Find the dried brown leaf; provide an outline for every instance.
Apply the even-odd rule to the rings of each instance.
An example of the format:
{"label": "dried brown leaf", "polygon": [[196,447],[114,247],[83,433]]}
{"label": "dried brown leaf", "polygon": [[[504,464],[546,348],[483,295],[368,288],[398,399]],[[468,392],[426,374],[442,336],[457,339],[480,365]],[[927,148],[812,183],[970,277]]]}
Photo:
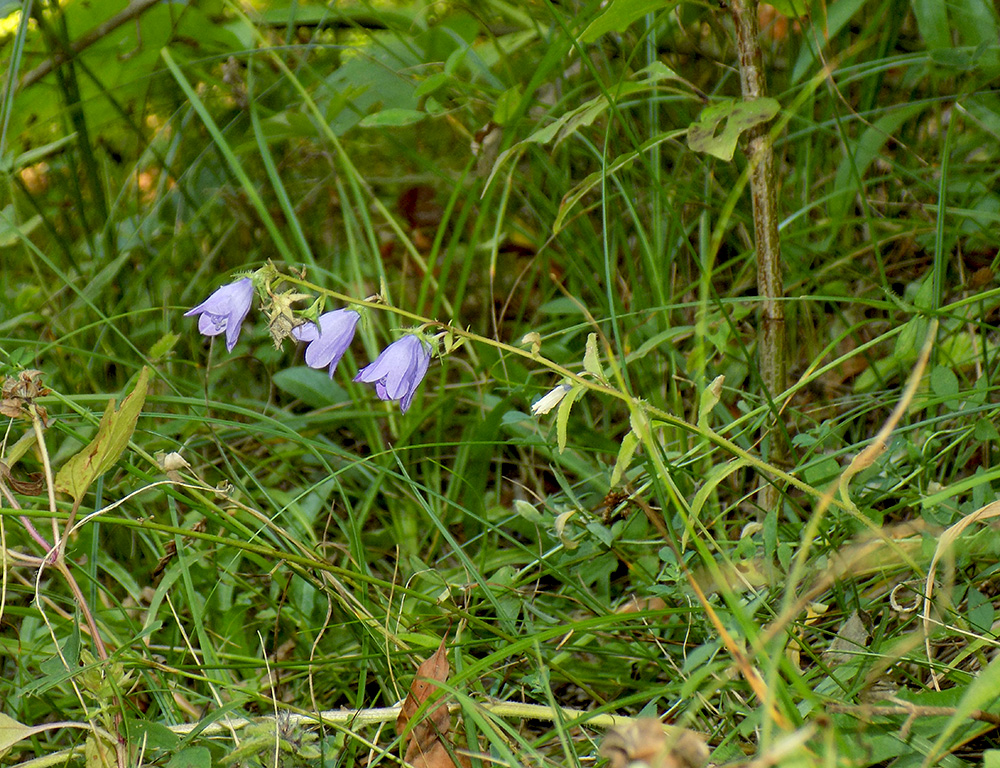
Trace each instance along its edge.
{"label": "dried brown leaf", "polygon": [[15,476],[5,463],[0,462],[0,478],[9,484],[16,493],[27,495],[37,495],[41,494],[45,486],[43,473],[29,473],[26,480]]}
{"label": "dried brown leaf", "polygon": [[[396,728],[399,733],[403,732],[418,709],[432,694],[437,688],[435,681],[444,682],[448,678],[450,670],[444,638],[437,651],[420,665],[397,719]],[[439,733],[447,733],[450,726],[450,717],[446,702],[442,701],[425,715],[426,719],[434,723]],[[416,727],[410,733],[416,735]]]}
{"label": "dried brown leaf", "polygon": [[447,745],[440,739],[436,738],[422,748],[420,742],[415,738],[411,742],[404,759],[406,763],[411,765],[415,768],[468,768],[471,764],[466,756],[457,754],[453,758],[448,749]]}

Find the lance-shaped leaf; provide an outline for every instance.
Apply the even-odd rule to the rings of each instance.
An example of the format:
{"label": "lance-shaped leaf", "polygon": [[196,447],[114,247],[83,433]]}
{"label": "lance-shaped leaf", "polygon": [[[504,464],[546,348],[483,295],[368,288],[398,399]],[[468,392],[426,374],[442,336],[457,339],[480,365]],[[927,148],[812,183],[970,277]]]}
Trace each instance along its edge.
{"label": "lance-shaped leaf", "polygon": [[[397,732],[403,734],[406,746],[404,762],[417,768],[456,768],[456,762],[453,758],[454,750],[447,738],[451,722],[451,716],[446,702],[442,699],[428,711],[418,723],[410,724],[413,718],[438,687],[435,682],[444,682],[449,675],[450,667],[447,658],[446,639],[443,640],[435,653],[421,664],[398,716],[396,724]],[[467,767],[469,762],[460,758],[457,763],[463,768]]]}
{"label": "lance-shaped leaf", "polygon": [[606,382],[603,369],[600,362],[596,333],[590,333],[587,338],[585,354],[583,363],[586,371],[603,383]]}
{"label": "lance-shaped leaf", "polygon": [[122,402],[121,407],[116,409],[116,401],[112,398],[109,402],[99,425],[97,434],[87,446],[68,460],[58,472],[55,481],[57,490],[69,494],[76,502],[80,501],[96,478],[108,471],[119,459],[127,447],[134,430],[146,397],[149,375],[148,369],[144,366],[133,390]]}
{"label": "lance-shaped leaf", "polygon": [[586,389],[582,386],[578,385],[573,387],[560,402],[557,412],[557,441],[559,453],[563,453],[566,447],[568,436],[568,422],[571,410],[575,401]]}
{"label": "lance-shaped leaf", "polygon": [[619,484],[624,474],[628,469],[635,452],[640,442],[639,438],[634,431],[630,431],[623,437],[622,442],[611,477],[610,484],[613,487]]}
{"label": "lance-shaped leaf", "polygon": [[588,26],[580,36],[580,41],[584,43],[593,42],[606,33],[614,31],[621,32],[638,19],[649,13],[654,13],[674,7],[678,4],[675,0],[611,0],[605,7],[603,12],[592,22]]}
{"label": "lance-shaped leaf", "polygon": [[714,379],[708,387],[702,392],[699,405],[698,426],[702,429],[709,429],[708,416],[720,400],[725,377],[723,374]]}

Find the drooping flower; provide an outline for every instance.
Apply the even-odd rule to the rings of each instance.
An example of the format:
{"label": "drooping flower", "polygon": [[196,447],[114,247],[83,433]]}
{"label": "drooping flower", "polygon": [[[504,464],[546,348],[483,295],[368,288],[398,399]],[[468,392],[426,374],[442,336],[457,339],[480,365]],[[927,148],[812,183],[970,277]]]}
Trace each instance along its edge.
{"label": "drooping flower", "polygon": [[230,353],[237,343],[242,323],[249,312],[252,303],[254,288],[250,278],[243,278],[237,281],[221,287],[202,303],[186,312],[185,316],[200,315],[198,326],[200,332],[206,336],[216,336],[226,332],[226,348]]}
{"label": "drooping flower", "polygon": [[296,340],[309,342],[305,352],[305,362],[310,367],[319,369],[329,366],[329,376],[333,376],[334,370],[353,339],[360,314],[356,311],[342,308],[325,313],[318,318],[318,324],[309,322],[291,329],[291,334]]}
{"label": "drooping flower", "polygon": [[531,411],[533,415],[537,415],[546,414],[554,408],[571,390],[571,385],[562,382],[532,404]]}
{"label": "drooping flower", "polygon": [[377,396],[383,400],[399,400],[401,410],[404,414],[411,404],[415,391],[428,369],[431,357],[431,347],[413,334],[407,335],[386,347],[373,362],[361,369],[355,377],[353,381],[374,384]]}

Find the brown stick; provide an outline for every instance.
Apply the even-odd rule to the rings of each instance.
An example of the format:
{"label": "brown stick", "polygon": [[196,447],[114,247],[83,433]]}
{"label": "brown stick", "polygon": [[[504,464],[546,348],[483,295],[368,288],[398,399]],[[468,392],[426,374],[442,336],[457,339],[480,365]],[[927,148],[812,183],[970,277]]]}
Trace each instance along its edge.
{"label": "brown stick", "polygon": [[[747,154],[752,168],[750,180],[753,206],[757,264],[758,295],[762,298],[760,327],[758,333],[758,362],[766,396],[776,398],[785,390],[787,373],[785,320],[782,299],[783,295],[782,266],[778,228],[777,188],[772,147],[768,135],[768,126],[764,123],[749,130]],[[730,0],[729,6],[735,26],[742,95],[744,100],[752,100],[766,96],[766,87],[762,71],[762,55],[759,43],[758,14],[758,0]],[[768,483],[761,487],[757,501],[765,512],[776,507],[780,502],[779,490]],[[768,432],[771,436],[768,461],[773,463],[784,455],[783,446],[772,425]]]}
{"label": "brown stick", "polygon": [[100,40],[125,23],[138,17],[149,8],[156,4],[160,0],[134,0],[127,7],[117,14],[86,33],[71,44],[69,54],[62,52],[54,53],[51,58],[47,59],[34,69],[24,75],[17,87],[17,91],[23,89],[37,82],[50,73],[56,68]]}

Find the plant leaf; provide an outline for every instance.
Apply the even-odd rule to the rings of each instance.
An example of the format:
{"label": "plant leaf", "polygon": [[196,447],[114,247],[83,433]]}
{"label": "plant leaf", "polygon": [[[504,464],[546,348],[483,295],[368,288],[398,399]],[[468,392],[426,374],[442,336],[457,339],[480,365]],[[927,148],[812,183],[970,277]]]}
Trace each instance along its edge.
{"label": "plant leaf", "polygon": [[688,147],[695,151],[706,153],[725,161],[731,161],[740,135],[748,129],[772,119],[780,109],[779,103],[771,98],[764,97],[748,101],[726,100],[703,110],[697,122],[691,125],[688,131]]}
{"label": "plant leaf", "polygon": [[411,125],[422,121],[428,116],[426,112],[418,110],[399,108],[389,108],[367,116],[358,123],[361,128],[376,127],[397,127]]}
{"label": "plant leaf", "polygon": [[714,379],[708,387],[702,392],[699,407],[698,424],[699,428],[708,429],[708,416],[721,398],[722,388],[725,378],[723,374]]}
{"label": "plant leaf", "polygon": [[114,397],[110,400],[99,425],[97,434],[87,446],[68,460],[58,472],[55,481],[57,490],[67,493],[79,502],[95,479],[109,470],[119,459],[127,447],[133,433],[147,394],[149,369],[144,365],[133,390],[122,402],[121,407],[116,410]]}
{"label": "plant leaf", "polygon": [[587,338],[585,355],[583,362],[585,370],[601,381],[605,381],[604,373],[599,361],[599,356],[596,333],[590,333]]}
{"label": "plant leaf", "polygon": [[580,386],[574,386],[566,395],[559,404],[557,415],[557,441],[559,453],[564,452],[567,442],[567,435],[568,421],[573,404],[580,394],[584,391],[584,387]]}
{"label": "plant leaf", "polygon": [[635,21],[647,14],[670,8],[678,4],[678,0],[611,0],[601,15],[589,24],[580,37],[580,41],[584,43],[590,43],[595,41],[603,35],[611,31],[622,32]]}
{"label": "plant leaf", "polygon": [[[451,670],[447,657],[446,639],[442,639],[437,651],[419,666],[406,698],[398,715],[396,725],[397,732],[403,733],[411,720],[421,706],[437,688],[435,681],[445,682]],[[447,733],[450,717],[446,705],[442,700],[425,718],[432,720],[444,719],[442,733]]]}
{"label": "plant leaf", "polygon": [[4,714],[0,713],[0,755],[16,743],[32,735],[36,730],[17,721]]}
{"label": "plant leaf", "polygon": [[[450,727],[451,716],[445,701],[441,700],[418,722],[411,726],[408,736],[405,732],[422,704],[427,701],[437,688],[436,682],[445,682],[451,670],[447,658],[446,638],[443,638],[436,652],[419,666],[416,675],[401,709],[396,724],[397,732],[403,733],[406,746],[404,761],[415,768],[456,768],[456,763],[446,737]],[[463,767],[469,764],[465,760],[460,760]]]}
{"label": "plant leaf", "polygon": [[629,466],[640,441],[634,431],[630,431],[623,437],[622,442],[611,477],[610,484],[613,487],[619,484],[623,475]]}

